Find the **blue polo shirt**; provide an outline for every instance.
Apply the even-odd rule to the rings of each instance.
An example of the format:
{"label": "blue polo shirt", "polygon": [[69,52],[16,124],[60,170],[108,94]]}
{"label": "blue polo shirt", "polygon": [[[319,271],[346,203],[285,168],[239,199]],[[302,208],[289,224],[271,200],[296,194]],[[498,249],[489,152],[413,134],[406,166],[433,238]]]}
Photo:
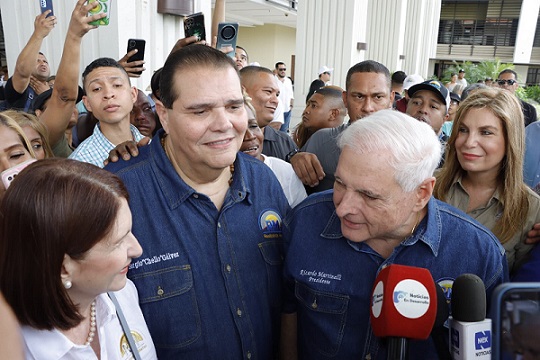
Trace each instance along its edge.
{"label": "blue polo shirt", "polygon": [[242,153],[237,154],[232,182],[220,212],[206,195],[198,193],[182,180],[163,151],[160,140],[164,130],[160,130],[150,145],[140,149],[139,156],[127,162],[123,161],[108,165],[106,169],[116,173],[121,177],[129,191],[129,202],[133,217],[133,232],[143,248],[143,254],[130,265],[128,276],[136,285],[142,310],[154,341],[159,359],[270,359],[274,356],[278,340],[281,305],[281,285],[284,242],[281,229],[282,219],[289,210],[289,205],[279,183],[270,169],[263,162]]}
{"label": "blue polo shirt", "polygon": [[[295,208],[284,222],[284,237],[292,239],[287,251],[284,271],[290,295],[284,312],[298,312],[298,346],[301,359],[365,359],[369,353],[372,359],[386,359],[386,351],[372,333],[370,323],[371,293],[376,276],[382,267],[392,263],[427,268],[436,282],[444,288],[447,296],[451,295],[451,285],[456,277],[464,273],[475,273],[485,282],[488,299],[496,285],[509,279],[504,250],[492,233],[462,212],[433,198],[429,201],[427,215],[417,227],[414,234],[398,245],[386,260],[365,243],[354,243],[343,237],[339,220],[332,199],[333,191],[329,190],[309,197]],[[409,359],[427,359],[438,358],[432,340],[409,342]]]}

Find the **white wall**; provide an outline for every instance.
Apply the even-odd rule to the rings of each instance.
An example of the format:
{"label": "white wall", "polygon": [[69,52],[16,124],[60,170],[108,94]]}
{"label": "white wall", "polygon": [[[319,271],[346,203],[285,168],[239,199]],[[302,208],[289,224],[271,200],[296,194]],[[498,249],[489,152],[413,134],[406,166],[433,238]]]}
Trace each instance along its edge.
{"label": "white wall", "polygon": [[291,56],[295,54],[296,38],[296,29],[279,25],[267,24],[267,25],[252,27],[240,27],[238,34],[237,45],[242,46],[249,53],[249,62],[258,62],[261,66],[273,69],[276,62],[281,61],[285,62],[288,66],[287,73],[290,77]]}

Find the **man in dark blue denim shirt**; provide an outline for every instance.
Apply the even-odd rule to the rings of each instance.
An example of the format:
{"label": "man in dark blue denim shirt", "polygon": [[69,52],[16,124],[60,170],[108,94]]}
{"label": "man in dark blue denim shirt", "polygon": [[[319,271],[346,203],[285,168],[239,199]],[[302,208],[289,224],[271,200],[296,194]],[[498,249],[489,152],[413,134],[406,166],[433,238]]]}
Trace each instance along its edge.
{"label": "man in dark blue denim shirt", "polygon": [[[296,207],[284,221],[284,235],[291,240],[286,259],[285,272],[290,292],[290,298],[285,309],[284,323],[289,333],[297,333],[298,354],[300,359],[386,359],[385,343],[373,335],[370,324],[371,292],[377,273],[391,263],[427,268],[449,298],[454,279],[462,273],[474,273],[484,281],[488,298],[497,284],[508,280],[504,249],[488,230],[460,211],[433,198],[432,193],[435,179],[432,175],[440,159],[441,146],[436,135],[428,125],[399,112],[388,110],[382,110],[349,126],[339,141],[341,153],[337,168],[334,189],[310,197]],[[409,342],[409,359],[438,359],[433,340]]]}
{"label": "man in dark blue denim shirt", "polygon": [[140,304],[155,344],[159,359],[272,359],[276,353],[281,307],[281,283],[283,251],[281,220],[289,210],[287,201],[276,178],[268,167],[258,160],[238,152],[247,126],[247,120],[239,77],[233,62],[229,57],[207,46],[191,45],[171,54],[162,70],[161,99],[156,105],[164,130],[159,131],[150,145],[141,149],[139,156],[129,161],[111,164],[106,168],[117,173],[125,183],[130,195],[130,206],[134,217],[133,231],[145,252],[131,264],[128,275],[138,289]]}

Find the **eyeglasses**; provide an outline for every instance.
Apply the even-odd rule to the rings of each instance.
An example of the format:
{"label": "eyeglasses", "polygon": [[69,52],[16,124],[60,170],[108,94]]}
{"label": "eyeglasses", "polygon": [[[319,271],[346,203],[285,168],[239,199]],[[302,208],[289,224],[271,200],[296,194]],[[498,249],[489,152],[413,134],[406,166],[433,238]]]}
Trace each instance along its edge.
{"label": "eyeglasses", "polygon": [[510,86],[514,85],[517,81],[512,79],[506,80],[501,79],[496,81],[499,86],[505,86],[503,85],[508,84]]}
{"label": "eyeglasses", "polygon": [[278,71],[285,71],[288,69],[284,68],[279,68]]}

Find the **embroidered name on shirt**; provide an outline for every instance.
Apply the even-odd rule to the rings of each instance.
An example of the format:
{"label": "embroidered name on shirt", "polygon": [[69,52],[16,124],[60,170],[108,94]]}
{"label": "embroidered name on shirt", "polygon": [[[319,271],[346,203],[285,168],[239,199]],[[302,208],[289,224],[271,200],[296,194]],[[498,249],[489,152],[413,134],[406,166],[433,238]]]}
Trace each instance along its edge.
{"label": "embroidered name on shirt", "polygon": [[178,252],[174,253],[169,253],[158,255],[156,255],[150,258],[139,259],[139,260],[131,264],[130,263],[129,269],[137,269],[145,265],[149,265],[163,261],[171,260],[175,258],[178,258],[179,256]]}
{"label": "embroidered name on shirt", "polygon": [[308,282],[312,282],[324,284],[330,285],[332,280],[342,281],[342,275],[340,274],[336,274],[336,275],[314,270],[310,271],[301,269],[303,270],[300,270],[300,276],[308,277],[307,278]]}

